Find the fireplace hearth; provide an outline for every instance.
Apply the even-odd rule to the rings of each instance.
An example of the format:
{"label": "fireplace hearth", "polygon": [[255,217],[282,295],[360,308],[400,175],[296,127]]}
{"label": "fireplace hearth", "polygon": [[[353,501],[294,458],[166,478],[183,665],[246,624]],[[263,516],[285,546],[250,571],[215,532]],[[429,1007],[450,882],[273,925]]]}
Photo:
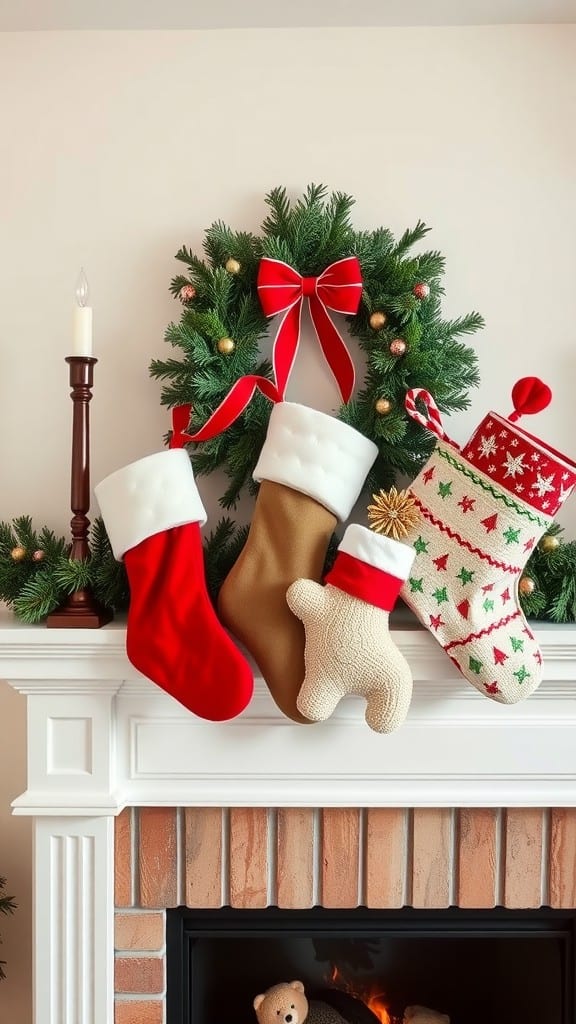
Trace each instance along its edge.
{"label": "fireplace hearth", "polygon": [[[187,905],[197,925],[209,908],[262,913],[268,929],[277,908],[296,915],[320,903],[329,914],[367,906],[391,927],[399,906],[409,905],[426,920],[426,935],[397,935],[397,950],[406,939],[416,968],[435,963],[436,981],[461,977],[454,959],[463,945],[468,966],[464,1024],[472,1024],[499,963],[495,952],[506,934],[469,937],[456,930],[441,939],[428,931],[435,912],[450,906],[484,908],[497,928],[497,905],[513,910],[549,906],[566,914],[535,914],[533,927],[546,935],[526,937],[526,950],[541,950],[535,970],[531,951],[521,955],[528,991],[549,965],[555,995],[537,1024],[574,1024],[572,915],[576,906],[576,775],[574,757],[576,718],[576,629],[543,625],[537,629],[545,664],[544,682],[528,702],[507,709],[485,700],[458,676],[430,635],[422,629],[396,629],[395,639],[414,671],[414,696],[408,720],[398,734],[382,737],[367,731],[359,701],[344,702],[330,721],[308,730],[284,720],[258,678],[251,707],[233,723],[212,724],[196,719],[133,669],[125,656],[125,629],[117,622],[96,631],[53,631],[26,626],[0,611],[0,675],[28,699],[28,765],[26,790],[13,801],[14,812],[34,818],[34,1024],[173,1024],[175,985],[170,965],[170,1018],[166,1017],[165,917],[170,908]],[[453,1006],[433,989],[399,988],[402,973],[384,972],[392,1003],[424,1001],[439,1011]],[[251,998],[291,966],[282,954],[264,978],[247,982],[248,1022],[256,1024]],[[535,995],[526,1014],[487,1011],[482,1019],[527,1024],[540,1004]],[[176,1023],[189,1024],[194,1007],[178,1006]],[[265,949],[279,938],[261,931]],[[203,987],[195,978],[194,999],[200,999]],[[236,942],[226,960],[238,958]],[[394,939],[384,931],[378,942]]]}
{"label": "fireplace hearth", "polygon": [[302,912],[284,911],[271,907],[263,911],[242,911],[226,907],[213,911],[199,911],[181,907],[167,911],[167,1024],[220,1024],[232,1017],[240,1024],[256,1024],[252,1002],[255,995],[282,980],[302,979],[308,996],[330,1002],[346,1016],[346,1004],[338,1000],[341,990],[362,998],[376,991],[382,993],[382,1024],[401,1022],[405,1006],[419,1002],[449,1015],[451,1024],[498,1024],[507,1020],[524,1024],[573,1024],[576,1010],[576,912],[542,908],[532,911],[467,911],[457,908],[425,912],[407,908],[396,911],[375,911],[360,907],[351,911],[333,911],[318,907]]}

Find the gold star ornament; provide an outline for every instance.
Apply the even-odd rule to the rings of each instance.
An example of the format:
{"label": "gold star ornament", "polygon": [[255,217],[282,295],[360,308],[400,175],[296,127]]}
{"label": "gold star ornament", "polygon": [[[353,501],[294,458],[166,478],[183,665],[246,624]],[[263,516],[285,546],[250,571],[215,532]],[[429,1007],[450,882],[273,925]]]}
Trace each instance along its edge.
{"label": "gold star ornament", "polygon": [[367,511],[370,528],[376,532],[397,540],[405,538],[418,523],[421,517],[414,498],[409,490],[398,491],[394,486],[388,491],[381,490],[372,496],[374,504],[368,506]]}

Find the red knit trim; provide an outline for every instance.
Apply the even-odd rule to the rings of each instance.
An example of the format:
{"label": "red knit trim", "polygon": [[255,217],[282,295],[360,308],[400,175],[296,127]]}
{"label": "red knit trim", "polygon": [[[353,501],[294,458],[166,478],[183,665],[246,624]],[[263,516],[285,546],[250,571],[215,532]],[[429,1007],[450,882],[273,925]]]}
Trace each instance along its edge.
{"label": "red knit trim", "polygon": [[495,622],[490,626],[480,631],[471,633],[466,637],[460,640],[454,640],[443,648],[447,652],[457,646],[463,646],[473,640],[477,640],[489,635],[496,630],[508,624],[523,614],[519,608],[516,612],[501,619]]}
{"label": "red knit trim", "polygon": [[354,597],[387,611],[392,610],[404,581],[380,569],[367,564],[345,552],[338,552],[334,566],[325,578],[325,582],[334,586]]}
{"label": "red knit trim", "polygon": [[413,492],[412,497],[425,519],[427,519],[441,531],[457,542],[460,546],[465,548],[485,561],[493,567],[498,568],[505,572],[518,576],[522,571],[523,567],[510,565],[493,559],[490,555],[478,548],[472,545],[460,535],[438,519],[431,512],[420,500]]}
{"label": "red knit trim", "polygon": [[576,484],[576,466],[573,461],[522,428],[492,412],[486,415],[461,452],[462,457],[478,470],[496,486],[539,512],[551,517],[555,515]]}

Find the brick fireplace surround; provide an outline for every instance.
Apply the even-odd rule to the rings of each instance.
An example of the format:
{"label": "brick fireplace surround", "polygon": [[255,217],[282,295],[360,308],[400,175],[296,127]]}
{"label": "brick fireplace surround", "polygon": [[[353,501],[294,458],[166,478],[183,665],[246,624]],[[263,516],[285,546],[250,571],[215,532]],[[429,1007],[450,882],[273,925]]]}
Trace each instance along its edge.
{"label": "brick fireplace surround", "polygon": [[132,669],[125,657],[123,625],[113,624],[98,631],[52,630],[24,626],[0,613],[0,676],[28,697],[28,774],[26,791],[14,801],[14,813],[34,816],[35,962],[34,1024],[163,1024],[165,1011],[165,909],[172,906],[300,909],[314,906],[392,908],[576,907],[576,630],[571,627],[539,627],[546,676],[539,690],[524,704],[505,709],[481,697],[460,677],[426,631],[398,629],[394,636],[410,663],[416,680],[413,704],[406,724],[390,738],[373,735],[364,723],[362,704],[350,699],[321,727],[296,727],[279,714],[260,679],[250,708],[235,722],[212,726],[193,717]]}

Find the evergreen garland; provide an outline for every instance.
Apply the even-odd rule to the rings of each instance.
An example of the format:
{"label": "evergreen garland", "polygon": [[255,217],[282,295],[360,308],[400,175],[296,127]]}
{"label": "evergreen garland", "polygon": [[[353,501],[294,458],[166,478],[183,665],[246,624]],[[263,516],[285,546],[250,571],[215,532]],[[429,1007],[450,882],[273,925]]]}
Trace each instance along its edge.
{"label": "evergreen garland", "polygon": [[91,558],[84,561],[69,560],[68,556],[70,544],[45,527],[39,531],[35,530],[30,516],[20,516],[11,523],[0,522],[0,601],[4,601],[22,621],[31,624],[41,621],[64,602],[68,595],[79,589],[89,588],[102,606],[116,611],[127,608],[129,597],[126,573],[123,564],[115,560],[102,519],[96,519],[90,529]]}
{"label": "evergreen garland", "polygon": [[[527,617],[539,620],[547,620],[559,623],[576,621],[576,541],[562,542],[561,537],[563,530],[558,524],[553,524],[541,540],[531,556],[521,576],[533,582],[534,588],[532,593],[521,596],[521,605]],[[554,539],[551,545],[550,538]]]}
{"label": "evergreen garland", "polygon": [[[13,913],[16,908],[16,905],[12,897],[5,895],[4,889],[5,891],[6,880],[4,877],[0,877],[0,913],[8,915]],[[6,975],[3,969],[7,961],[0,960],[0,980],[5,979]]]}

